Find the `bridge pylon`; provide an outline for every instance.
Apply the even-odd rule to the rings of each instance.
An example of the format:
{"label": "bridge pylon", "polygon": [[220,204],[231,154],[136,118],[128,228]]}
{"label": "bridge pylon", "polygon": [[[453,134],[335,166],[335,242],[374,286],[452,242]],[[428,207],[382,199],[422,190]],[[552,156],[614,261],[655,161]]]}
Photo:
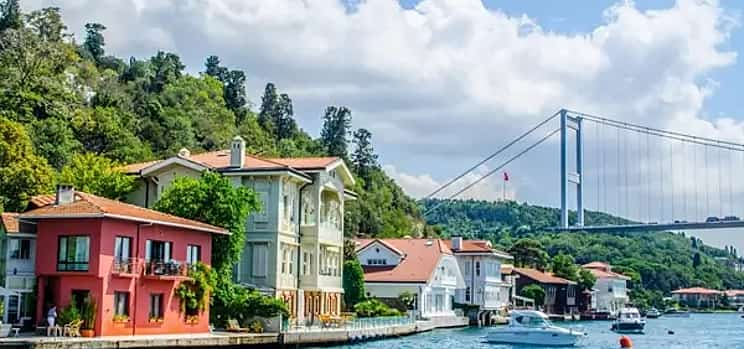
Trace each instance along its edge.
{"label": "bridge pylon", "polygon": [[[568,211],[568,190],[570,184],[574,184],[576,188],[577,226],[584,226],[583,191],[583,153],[582,130],[582,116],[571,116],[566,109],[561,109],[560,114],[560,131],[561,185],[561,228],[569,228]],[[575,172],[568,172],[568,134],[570,130],[575,131],[575,149],[576,153]]]}

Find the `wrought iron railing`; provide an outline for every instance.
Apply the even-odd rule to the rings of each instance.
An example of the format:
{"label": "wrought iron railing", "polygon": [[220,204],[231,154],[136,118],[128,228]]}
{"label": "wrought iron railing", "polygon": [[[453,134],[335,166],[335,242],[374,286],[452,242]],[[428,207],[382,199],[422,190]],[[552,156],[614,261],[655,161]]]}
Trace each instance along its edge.
{"label": "wrought iron railing", "polygon": [[188,264],[179,262],[177,261],[172,260],[168,261],[149,261],[145,262],[145,267],[144,271],[145,275],[154,276],[184,276],[184,277],[188,275],[189,268]]}
{"label": "wrought iron railing", "polygon": [[137,274],[137,264],[135,259],[131,258],[123,258],[125,259],[116,258],[112,266],[112,270],[114,273],[125,274]]}

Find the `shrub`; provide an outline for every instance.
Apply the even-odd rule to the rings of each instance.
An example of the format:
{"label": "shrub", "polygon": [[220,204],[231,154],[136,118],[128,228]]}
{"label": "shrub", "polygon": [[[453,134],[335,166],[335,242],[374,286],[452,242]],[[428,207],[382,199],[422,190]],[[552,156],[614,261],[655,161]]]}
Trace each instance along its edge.
{"label": "shrub", "polygon": [[190,269],[188,274],[191,279],[180,283],[175,292],[180,299],[181,309],[188,315],[193,315],[197,314],[205,309],[210,296],[215,286],[216,280],[216,276],[209,266],[202,263],[197,263]]}
{"label": "shrub", "polygon": [[354,306],[354,310],[359,317],[368,317],[391,316],[400,316],[402,315],[400,311],[396,309],[390,307],[376,299],[370,299],[359,303]]}
{"label": "shrub", "polygon": [[540,285],[532,284],[527,286],[522,289],[521,294],[523,296],[534,300],[536,306],[542,306],[544,302],[545,292],[543,288]]}
{"label": "shrub", "polygon": [[343,265],[343,276],[344,302],[347,309],[351,309],[358,303],[364,301],[365,297],[364,277],[364,273],[360,263],[357,259],[345,261]]}
{"label": "shrub", "polygon": [[63,326],[69,324],[74,321],[80,320],[81,316],[80,312],[77,307],[74,299],[72,299],[69,305],[60,311],[58,315],[57,322],[58,325]]}

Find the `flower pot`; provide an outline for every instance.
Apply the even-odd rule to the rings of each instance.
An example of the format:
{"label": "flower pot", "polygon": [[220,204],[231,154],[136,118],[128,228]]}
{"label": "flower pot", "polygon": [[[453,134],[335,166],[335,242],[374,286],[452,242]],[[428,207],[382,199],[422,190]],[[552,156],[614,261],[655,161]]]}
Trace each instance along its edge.
{"label": "flower pot", "polygon": [[95,335],[95,330],[93,329],[81,329],[80,332],[81,336],[84,337],[88,338],[96,336]]}

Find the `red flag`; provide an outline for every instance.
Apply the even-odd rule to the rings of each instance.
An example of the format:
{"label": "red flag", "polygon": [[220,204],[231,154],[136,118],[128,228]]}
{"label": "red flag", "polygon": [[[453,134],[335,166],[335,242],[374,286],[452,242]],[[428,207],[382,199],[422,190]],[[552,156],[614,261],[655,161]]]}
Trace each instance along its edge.
{"label": "red flag", "polygon": [[504,181],[509,181],[509,176],[507,172],[505,172],[504,171],[503,176]]}

